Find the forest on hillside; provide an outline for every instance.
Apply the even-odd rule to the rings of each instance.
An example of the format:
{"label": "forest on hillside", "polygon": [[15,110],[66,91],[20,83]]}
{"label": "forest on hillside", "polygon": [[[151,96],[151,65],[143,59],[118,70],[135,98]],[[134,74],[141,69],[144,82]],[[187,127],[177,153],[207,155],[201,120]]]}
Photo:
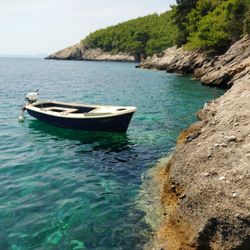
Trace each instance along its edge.
{"label": "forest on hillside", "polygon": [[161,52],[162,50],[166,48],[174,45],[175,41],[175,37],[177,33],[177,28],[174,22],[173,12],[171,10],[160,15],[154,14],[132,20],[113,26],[103,29],[98,30],[92,33],[83,40],[82,43],[87,45],[92,48],[101,48],[106,51],[111,51],[115,54],[118,52],[126,52],[135,55],[138,59],[142,56],[150,55]]}
{"label": "forest on hillside", "polygon": [[171,10],[159,15],[155,14],[150,15],[125,22],[103,29],[98,30],[90,34],[81,41],[82,45],[91,48],[100,48],[115,54],[119,52],[125,52],[135,56],[139,60],[160,52],[167,48],[175,45],[184,47],[189,50],[196,49],[202,50],[211,53],[222,53],[234,42],[241,38],[244,34],[250,34],[250,0],[177,0],[176,5],[171,6]]}
{"label": "forest on hillside", "polygon": [[220,53],[225,51],[229,45],[238,40],[245,34],[250,34],[250,0],[177,0],[177,5],[174,9],[175,15],[175,23],[178,28],[178,33],[176,43],[178,46],[185,44],[185,47],[189,49],[201,49],[210,52]]}

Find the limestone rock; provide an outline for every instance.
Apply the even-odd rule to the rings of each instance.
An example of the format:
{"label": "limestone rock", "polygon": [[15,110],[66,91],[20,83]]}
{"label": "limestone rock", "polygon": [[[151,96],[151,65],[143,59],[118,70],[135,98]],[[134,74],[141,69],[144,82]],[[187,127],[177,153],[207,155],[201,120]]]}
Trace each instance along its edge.
{"label": "limestone rock", "polygon": [[76,60],[97,61],[109,61],[130,62],[135,62],[135,57],[126,53],[122,53],[122,52],[115,54],[109,53],[111,52],[106,52],[99,48],[95,49],[89,48],[80,43],[75,45],[59,51],[45,58],[46,59],[67,60]]}
{"label": "limestone rock", "polygon": [[182,48],[173,47],[166,50],[159,55],[154,55],[141,62],[138,67],[145,68],[151,68],[155,69],[166,70],[167,72],[185,74],[194,74],[195,79],[200,80],[203,84],[224,87],[229,87],[237,80],[249,74],[250,74],[250,40],[249,36],[246,36],[231,46],[226,53],[220,56],[212,57],[209,56],[204,53],[197,51],[186,51]]}
{"label": "limestone rock", "polygon": [[[250,74],[234,82],[232,88],[214,102],[204,106],[201,117],[203,123],[201,129],[203,136],[196,137],[195,142],[177,144],[175,151],[166,168],[165,180],[162,189],[161,197],[167,213],[162,226],[156,233],[152,245],[157,249],[171,249],[175,250],[186,249],[207,249],[216,250],[249,249],[250,243],[250,216],[249,183],[250,171],[249,167],[250,127],[250,82]],[[241,131],[242,141],[235,136],[238,127]],[[182,192],[173,192],[171,188],[173,182],[177,190]],[[179,199],[184,192],[186,199]],[[237,121],[238,126],[232,126]],[[221,121],[216,123],[210,121]]]}

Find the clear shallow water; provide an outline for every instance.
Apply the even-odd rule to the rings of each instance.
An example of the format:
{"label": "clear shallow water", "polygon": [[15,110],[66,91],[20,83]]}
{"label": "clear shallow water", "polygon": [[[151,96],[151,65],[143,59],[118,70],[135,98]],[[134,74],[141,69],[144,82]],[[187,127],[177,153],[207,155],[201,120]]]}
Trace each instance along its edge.
{"label": "clear shallow water", "polygon": [[[182,77],[163,72],[135,69],[132,63],[85,62],[63,61],[47,61],[39,59],[0,58],[0,237],[0,249],[11,249],[15,250],[32,249],[139,249],[150,239],[151,229],[145,222],[144,213],[137,206],[142,174],[155,163],[157,159],[169,152],[174,145],[176,137],[181,130],[196,119],[195,112],[208,100],[223,93],[223,91],[205,87],[187,77]],[[25,94],[40,88],[40,95],[45,99],[52,99],[85,103],[93,103],[136,106],[138,111],[133,118],[127,134],[85,132],[60,129],[35,120],[26,114],[26,121],[20,124],[17,120]]]}

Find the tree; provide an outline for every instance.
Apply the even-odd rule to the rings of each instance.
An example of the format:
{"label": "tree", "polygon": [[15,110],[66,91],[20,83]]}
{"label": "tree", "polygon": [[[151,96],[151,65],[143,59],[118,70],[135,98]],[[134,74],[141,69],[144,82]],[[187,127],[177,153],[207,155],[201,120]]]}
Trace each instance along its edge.
{"label": "tree", "polygon": [[195,8],[197,1],[198,0],[177,0],[177,5],[174,9],[175,15],[175,23],[178,29],[178,31],[176,39],[176,43],[179,47],[180,46],[186,43],[188,35],[189,35],[188,26],[188,16],[193,9]]}
{"label": "tree", "polygon": [[190,49],[201,49],[205,50],[209,52],[217,53],[221,53],[225,51],[231,43],[237,41],[241,36],[244,32],[244,21],[245,15],[248,9],[248,5],[245,0],[198,0],[195,8],[189,13],[188,18],[188,25],[187,27],[189,34],[186,47]]}
{"label": "tree", "polygon": [[244,33],[250,35],[250,9],[246,14],[245,16],[244,23]]}
{"label": "tree", "polygon": [[160,15],[156,14],[149,15],[125,22],[103,29],[98,30],[90,34],[82,41],[82,45],[92,48],[101,48],[106,51],[113,53],[124,52],[134,55],[138,60],[152,54],[157,53],[165,49],[170,46],[172,46],[175,39],[177,30],[175,25],[173,21],[173,11],[168,11]]}

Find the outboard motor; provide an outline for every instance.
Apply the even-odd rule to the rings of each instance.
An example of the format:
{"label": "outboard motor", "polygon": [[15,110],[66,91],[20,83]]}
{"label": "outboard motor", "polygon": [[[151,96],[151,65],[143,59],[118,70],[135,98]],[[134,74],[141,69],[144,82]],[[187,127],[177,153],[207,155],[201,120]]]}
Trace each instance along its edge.
{"label": "outboard motor", "polygon": [[31,92],[26,95],[25,100],[26,102],[27,100],[27,103],[23,105],[20,116],[18,118],[19,122],[23,122],[24,120],[24,111],[26,110],[25,105],[28,104],[28,105],[31,104],[35,103],[39,98],[39,94],[38,92],[39,90],[34,91],[36,92]]}
{"label": "outboard motor", "polygon": [[37,101],[39,97],[39,93],[38,92],[40,90],[38,90],[35,92],[31,92],[27,94],[25,100],[29,103],[31,104],[36,102]]}

